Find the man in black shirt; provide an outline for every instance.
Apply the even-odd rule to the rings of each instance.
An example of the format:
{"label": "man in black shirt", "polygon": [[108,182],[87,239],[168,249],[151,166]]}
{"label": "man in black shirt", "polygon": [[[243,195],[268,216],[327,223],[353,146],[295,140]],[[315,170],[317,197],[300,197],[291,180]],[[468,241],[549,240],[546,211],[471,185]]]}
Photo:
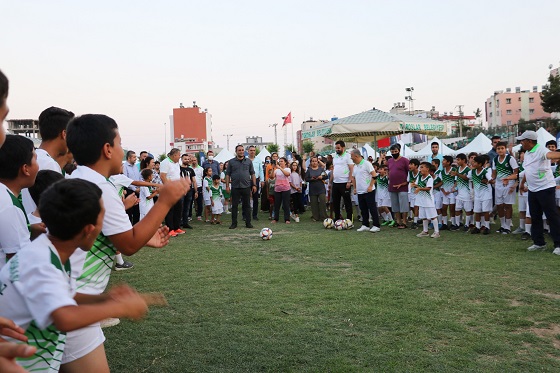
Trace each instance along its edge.
{"label": "man in black shirt", "polygon": [[256,193],[257,191],[255,171],[251,160],[245,157],[244,152],[244,147],[241,145],[236,145],[236,157],[229,160],[226,172],[226,191],[231,192],[232,200],[232,223],[229,229],[235,229],[237,225],[238,205],[241,198],[243,211],[246,218],[246,228],[252,228],[251,219],[251,212],[250,203],[251,193]]}
{"label": "man in black shirt", "polygon": [[194,170],[190,166],[190,157],[186,154],[181,155],[181,160],[180,169],[181,177],[186,178],[190,178],[192,187],[191,188],[184,197],[183,203],[182,220],[182,224],[183,228],[193,229],[189,223],[189,219],[192,215],[192,207],[193,201],[197,196],[196,179]]}

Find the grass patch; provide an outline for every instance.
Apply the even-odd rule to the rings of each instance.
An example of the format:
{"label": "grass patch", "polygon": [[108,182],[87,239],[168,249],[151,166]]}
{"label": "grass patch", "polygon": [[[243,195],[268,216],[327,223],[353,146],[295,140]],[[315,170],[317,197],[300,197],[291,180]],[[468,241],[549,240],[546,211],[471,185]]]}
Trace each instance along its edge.
{"label": "grass patch", "polygon": [[[263,213],[253,230],[242,226],[232,231],[227,225],[211,226],[195,221],[194,229],[176,238],[164,249],[145,249],[131,258],[135,265],[133,270],[112,273],[112,283],[125,282],[143,292],[164,292],[170,307],[154,307],[142,323],[124,321],[118,326],[105,330],[107,353],[112,372],[238,372],[268,371],[279,372],[446,371],[559,371],[560,355],[560,297],[557,293],[558,258],[549,252],[526,252],[529,243],[518,236],[493,234],[485,236],[443,231],[441,239],[415,238],[416,231],[385,228],[379,233],[325,230],[320,223],[309,222],[309,214],[303,215],[300,224],[270,224]],[[267,225],[275,231],[271,241],[262,241],[257,232]]]}

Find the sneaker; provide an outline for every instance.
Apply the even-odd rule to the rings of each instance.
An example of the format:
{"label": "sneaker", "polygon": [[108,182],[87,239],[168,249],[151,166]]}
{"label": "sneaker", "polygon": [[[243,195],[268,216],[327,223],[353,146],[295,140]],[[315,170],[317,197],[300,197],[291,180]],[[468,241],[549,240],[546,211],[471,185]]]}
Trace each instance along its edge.
{"label": "sneaker", "polygon": [[474,228],[471,230],[471,234],[480,234],[481,232],[482,231],[478,228]]}
{"label": "sneaker", "polygon": [[202,221],[202,217],[201,216],[197,216],[197,220],[200,221]]}
{"label": "sneaker", "polygon": [[189,216],[188,221],[192,221],[192,217],[190,217]]}
{"label": "sneaker", "polygon": [[439,232],[435,232],[429,237],[434,238],[438,238],[440,237],[440,233]]}
{"label": "sneaker", "polygon": [[101,321],[100,324],[101,328],[106,328],[118,325],[120,323],[120,319],[118,318],[109,318]]}
{"label": "sneaker", "polygon": [[512,233],[511,230],[507,229],[503,229],[502,232],[503,235],[507,235]]}
{"label": "sneaker", "polygon": [[528,232],[524,232],[521,237],[522,240],[528,240],[532,237],[531,236]]}
{"label": "sneaker", "polygon": [[449,228],[450,231],[454,231],[459,230],[459,226],[457,225],[452,224]]}
{"label": "sneaker", "polygon": [[369,229],[371,228],[364,225],[361,226],[361,227],[357,229],[357,232],[363,232],[371,230]]}
{"label": "sneaker", "polygon": [[417,223],[413,223],[410,228],[411,229],[415,230],[418,229],[418,225]]}
{"label": "sneaker", "polygon": [[178,236],[178,232],[177,234],[174,230],[170,230],[172,231],[169,231],[169,235],[172,237],[174,237]]}
{"label": "sneaker", "polygon": [[[226,214],[231,214],[231,211],[226,211],[225,215]],[[189,218],[189,220],[190,220],[190,219]]]}
{"label": "sneaker", "polygon": [[553,252],[553,254],[558,255],[560,255],[560,247],[556,247]]}
{"label": "sneaker", "polygon": [[448,228],[447,224],[442,224],[440,228],[440,230],[448,230]]}
{"label": "sneaker", "polygon": [[121,264],[115,263],[115,270],[119,271],[122,270],[126,270],[131,269],[134,267],[133,263],[126,261],[125,260],[123,264]]}
{"label": "sneaker", "polygon": [[533,251],[542,250],[546,249],[546,245],[538,245],[534,244],[527,248],[528,251]]}
{"label": "sneaker", "polygon": [[523,228],[519,227],[517,229],[512,232],[512,234],[518,235],[516,234],[521,234],[525,233],[525,230]]}
{"label": "sneaker", "polygon": [[381,223],[381,226],[386,226],[390,224],[390,221],[385,221]]}
{"label": "sneaker", "polygon": [[181,229],[178,229],[174,231],[178,234],[185,234],[186,232]]}
{"label": "sneaker", "polygon": [[470,227],[466,225],[463,227],[463,231],[466,232],[468,232],[470,228],[468,228]]}
{"label": "sneaker", "polygon": [[504,229],[505,228],[501,227],[497,230],[496,229],[496,233],[502,233]]}
{"label": "sneaker", "polygon": [[400,229],[406,229],[407,227],[407,225],[405,224],[401,224],[397,225],[397,228]]}
{"label": "sneaker", "polygon": [[229,228],[230,229],[236,229],[237,227],[237,223],[232,223]]}
{"label": "sneaker", "polygon": [[183,228],[188,229],[193,229],[193,228],[190,224],[186,223],[188,224],[184,224],[183,227]]}
{"label": "sneaker", "polygon": [[420,233],[415,236],[417,237],[428,237],[430,236],[428,232],[425,232],[424,231],[420,232]]}
{"label": "sneaker", "polygon": [[396,224],[397,223],[393,220],[392,220],[388,222],[387,226],[394,227]]}
{"label": "sneaker", "polygon": [[381,230],[380,228],[376,226],[372,226],[372,228],[368,230],[371,231],[369,232],[375,233],[379,232]]}
{"label": "sneaker", "polygon": [[300,218],[299,217],[295,217],[295,222],[298,223],[300,222]]}
{"label": "sneaker", "polygon": [[482,227],[481,229],[481,233],[484,235],[489,235],[490,233],[490,229],[485,228],[487,227]]}

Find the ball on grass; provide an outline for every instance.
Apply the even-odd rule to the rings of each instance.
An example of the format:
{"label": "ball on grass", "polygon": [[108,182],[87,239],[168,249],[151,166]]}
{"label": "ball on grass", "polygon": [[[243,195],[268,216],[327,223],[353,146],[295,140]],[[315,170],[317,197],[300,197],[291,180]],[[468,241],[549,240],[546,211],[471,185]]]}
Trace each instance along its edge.
{"label": "ball on grass", "polygon": [[352,229],[354,226],[353,221],[349,219],[345,219],[344,221],[346,225],[346,229]]}
{"label": "ball on grass", "polygon": [[329,229],[333,228],[333,224],[334,224],[332,219],[328,218],[327,218],[323,221],[323,226],[327,229]]}
{"label": "ball on grass", "polygon": [[263,228],[260,232],[260,237],[264,240],[270,240],[272,237],[273,232],[272,231],[270,228]]}
{"label": "ball on grass", "polygon": [[344,220],[340,219],[340,220],[335,221],[334,226],[335,230],[342,230],[346,229],[346,222]]}

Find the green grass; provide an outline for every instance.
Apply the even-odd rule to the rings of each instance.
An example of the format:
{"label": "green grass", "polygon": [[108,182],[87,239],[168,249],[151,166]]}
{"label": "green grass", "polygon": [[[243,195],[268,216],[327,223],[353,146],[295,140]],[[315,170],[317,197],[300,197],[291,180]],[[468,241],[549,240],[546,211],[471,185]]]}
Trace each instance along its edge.
{"label": "green grass", "polygon": [[[557,371],[560,367],[560,317],[557,293],[559,258],[549,252],[526,252],[531,241],[521,241],[520,236],[491,234],[486,236],[444,231],[440,239],[414,237],[418,231],[385,228],[379,233],[325,230],[320,223],[310,223],[308,213],[302,216],[301,223],[271,225],[262,213],[253,230],[241,226],[233,231],[228,229],[229,217],[224,215],[225,225],[215,226],[194,222],[195,229],[175,239],[164,249],[145,249],[130,259],[136,264],[133,270],[113,273],[111,283],[126,282],[142,292],[164,292],[170,307],[153,307],[146,319],[140,322],[122,321],[120,325],[105,330],[107,353],[112,372],[309,372],[498,371],[506,372]],[[259,230],[267,225],[275,231],[271,241],[259,239]]]}

